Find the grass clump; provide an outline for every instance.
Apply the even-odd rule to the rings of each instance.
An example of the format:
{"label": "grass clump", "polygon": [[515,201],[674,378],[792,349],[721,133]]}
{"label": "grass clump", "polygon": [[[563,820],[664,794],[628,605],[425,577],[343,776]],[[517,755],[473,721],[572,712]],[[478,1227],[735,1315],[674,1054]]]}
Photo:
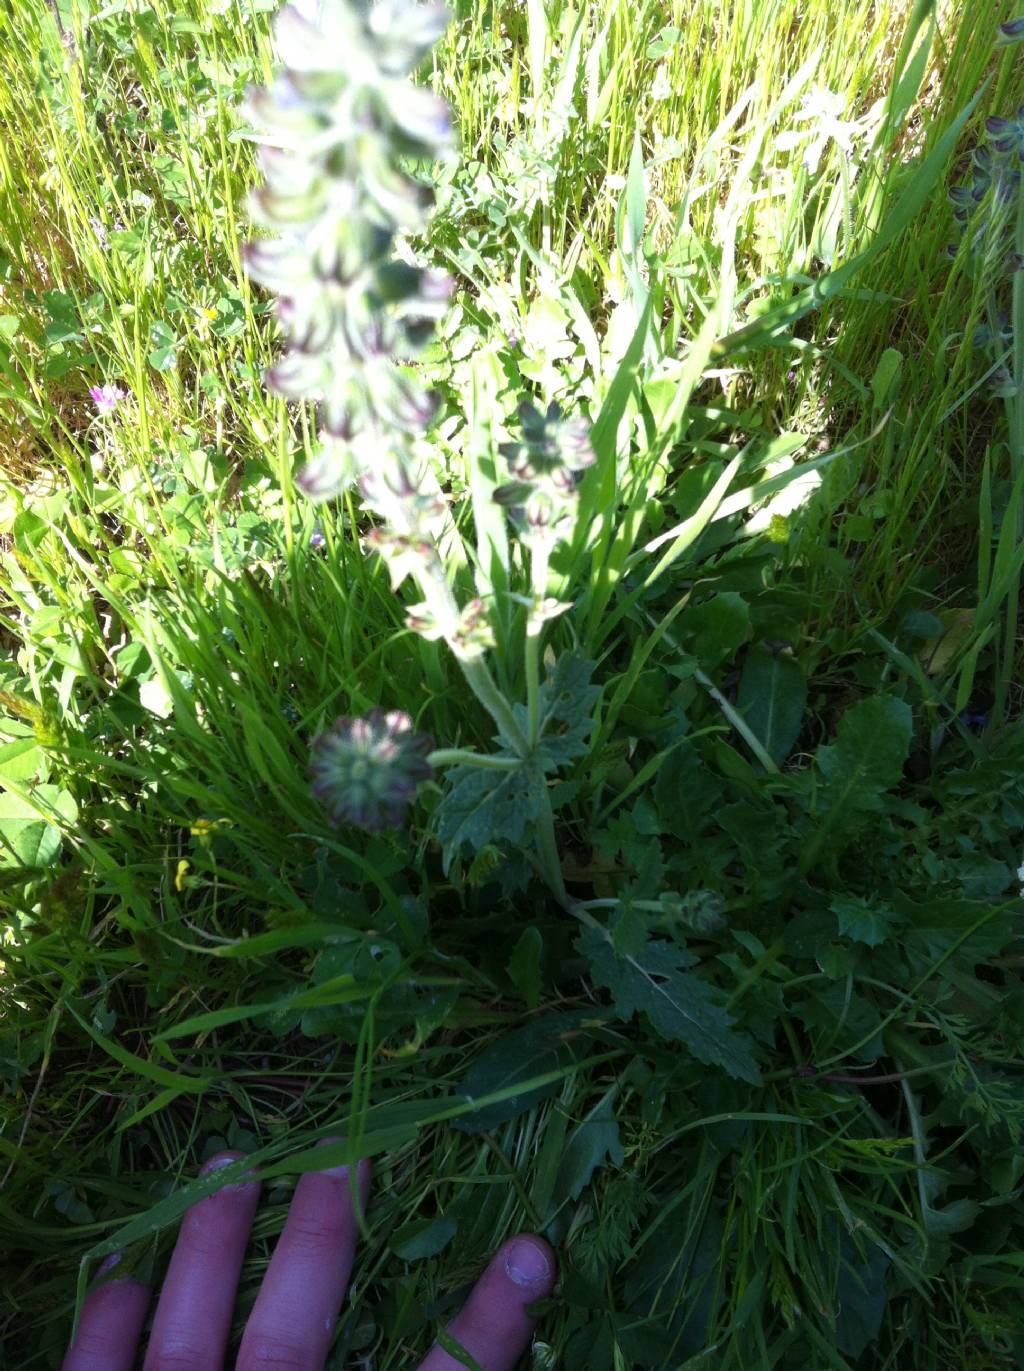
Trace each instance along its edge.
{"label": "grass clump", "polygon": [[[378,193],[337,285],[372,267],[367,299],[393,323],[336,313],[280,320],[305,360],[349,329],[345,366],[374,359],[374,384],[353,391],[350,372],[283,370],[272,297],[246,273],[247,196],[261,184],[244,95],[280,70],[265,0],[32,4],[0,9],[0,435],[3,442],[0,694],[0,1138],[4,1356],[20,1368],[59,1366],[79,1296],[103,1254],[119,1248],[157,1280],[200,1161],[226,1144],[244,1150],[267,1184],[237,1311],[250,1307],[294,1182],[319,1137],[346,1133],[345,1157],[374,1156],[378,1179],[359,1281],[338,1325],[332,1365],[398,1367],[425,1349],[491,1248],[523,1225],[548,1234],[563,1264],[533,1360],[566,1368],[1011,1368],[1024,1360],[1020,1306],[1022,765],[1018,635],[1021,564],[1024,200],[1015,168],[1022,80],[1015,17],[1000,4],[702,5],[460,6],[396,106],[377,106],[375,180],[345,168],[351,195]],[[311,253],[332,225],[316,196],[276,223]],[[341,99],[293,40],[281,57],[306,71],[305,100]],[[434,213],[399,223],[395,184],[428,187]],[[445,104],[460,138],[457,158],[430,144]]]}

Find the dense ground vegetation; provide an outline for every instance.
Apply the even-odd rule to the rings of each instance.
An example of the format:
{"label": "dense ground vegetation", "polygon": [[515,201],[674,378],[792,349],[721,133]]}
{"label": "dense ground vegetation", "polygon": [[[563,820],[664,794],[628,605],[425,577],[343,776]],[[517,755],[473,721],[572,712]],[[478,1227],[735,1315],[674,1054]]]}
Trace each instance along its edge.
{"label": "dense ground vegetation", "polygon": [[[309,741],[337,715],[401,708],[442,748],[489,748],[493,729],[443,644],[410,633],[386,568],[366,550],[359,494],[309,504],[294,481],[312,446],[312,410],[268,394],[262,375],[281,350],[270,297],[243,269],[247,191],[257,177],[242,95],[274,71],[273,0],[0,0],[0,1366],[59,1367],[78,1299],[100,1256],[119,1247],[158,1277],[198,1163],[225,1144],[250,1152],[267,1180],[238,1310],[245,1317],[308,1147],[340,1129],[378,1167],[368,1238],[331,1367],[410,1366],[502,1236],[532,1226],[558,1246],[563,1272],[533,1363],[566,1371],[1003,1368],[1024,1365],[1024,962],[1020,582],[1024,556],[1024,122],[1024,59],[1008,4],[881,0],[698,0],[461,2],[419,79],[451,105],[462,155],[434,169],[436,211],[404,251],[453,275],[456,297],[416,370],[442,397],[424,449],[451,517],[450,576],[474,584],[481,454],[516,437],[523,397],[588,417],[599,461],[579,489],[597,532],[553,564],[572,609],[549,624],[545,660],[591,663],[567,685],[565,764],[550,790],[559,873],[582,924],[507,842],[514,813],[455,827],[443,776],[422,788],[405,827],[373,835],[330,821],[308,786]],[[524,665],[501,636],[491,656],[501,689],[520,697]]]}

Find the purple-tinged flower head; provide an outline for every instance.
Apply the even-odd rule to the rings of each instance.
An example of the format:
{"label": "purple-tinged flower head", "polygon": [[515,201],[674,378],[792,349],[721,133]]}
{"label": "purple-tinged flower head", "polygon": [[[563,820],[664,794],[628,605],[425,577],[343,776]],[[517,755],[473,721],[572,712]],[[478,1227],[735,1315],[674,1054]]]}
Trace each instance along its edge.
{"label": "purple-tinged flower head", "polygon": [[995,333],[988,323],[982,323],[977,326],[972,336],[972,348],[977,349],[987,347],[997,342],[1006,343],[1012,341],[1012,328],[1008,312],[1004,310],[999,310],[996,317],[998,333]]}
{"label": "purple-tinged flower head", "polygon": [[324,531],[319,523],[315,525],[311,535],[309,545],[311,549],[320,549],[326,545],[326,541]]}
{"label": "purple-tinged flower head", "polygon": [[1010,20],[1000,23],[998,27],[995,45],[998,48],[1008,47],[1024,41],[1024,16],[1020,16]]}
{"label": "purple-tinged flower head", "polygon": [[375,708],[362,718],[341,717],[314,741],[310,769],[313,791],[336,824],[349,823],[372,832],[402,826],[418,785],[433,776],[433,769],[426,757],[434,744],[429,736],[414,732],[412,719],[403,712]]}
{"label": "purple-tinged flower head", "polygon": [[90,395],[96,407],[98,413],[102,415],[112,413],[121,401],[126,398],[126,392],[116,385],[106,384],[90,388]]}
{"label": "purple-tinged flower head", "polygon": [[992,374],[989,381],[989,387],[992,394],[999,398],[1011,399],[1017,397],[1020,393],[1019,387],[1010,369],[1005,366],[1000,366]]}
{"label": "purple-tinged flower head", "polygon": [[493,498],[508,510],[522,537],[555,543],[571,531],[580,472],[597,462],[590,436],[590,426],[585,419],[562,420],[560,407],[553,401],[543,415],[527,400],[518,407],[523,431],[523,439],[498,445],[515,480],[496,489]]}
{"label": "purple-tinged flower head", "polygon": [[1020,161],[1024,161],[1024,105],[1019,109],[1015,118],[1008,119],[997,116],[991,116],[986,119],[986,127],[992,147],[998,152],[1006,154],[1016,154]]}

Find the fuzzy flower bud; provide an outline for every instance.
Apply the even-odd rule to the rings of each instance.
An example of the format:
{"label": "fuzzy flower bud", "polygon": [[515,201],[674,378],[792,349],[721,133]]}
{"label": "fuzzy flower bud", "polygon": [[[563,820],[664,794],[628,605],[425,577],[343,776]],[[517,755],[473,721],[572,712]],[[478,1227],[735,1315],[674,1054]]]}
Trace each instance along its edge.
{"label": "fuzzy flower bud", "polygon": [[373,832],[401,826],[418,785],[434,774],[427,757],[433,742],[428,736],[414,732],[411,717],[400,711],[387,711],[377,708],[362,718],[340,717],[331,728],[315,739],[310,768],[314,791],[336,824],[347,822]]}

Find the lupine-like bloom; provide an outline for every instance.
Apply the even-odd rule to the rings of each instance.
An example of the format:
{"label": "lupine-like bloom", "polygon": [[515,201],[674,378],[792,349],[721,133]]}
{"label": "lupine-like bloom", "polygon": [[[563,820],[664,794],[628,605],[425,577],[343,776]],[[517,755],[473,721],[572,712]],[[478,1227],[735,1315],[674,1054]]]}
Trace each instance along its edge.
{"label": "lupine-like bloom", "polygon": [[434,192],[399,169],[399,157],[442,158],[455,149],[450,113],[443,100],[407,81],[450,21],[444,6],[399,0],[323,0],[317,8],[286,6],[277,19],[276,39],[284,70],[269,89],[250,90],[246,108],[252,123],[265,130],[260,160],[266,182],[252,200],[252,216],[277,236],[248,243],[244,257],[251,276],[279,295],[278,316],[290,343],[285,356],[267,373],[267,385],[285,398],[320,402],[320,449],[297,480],[313,500],[330,499],[365,472],[404,460],[394,432],[416,436],[432,418],[436,402],[397,366],[420,353],[448,304],[453,284],[446,273],[415,267],[392,257],[395,232],[421,229]]}
{"label": "lupine-like bloom", "polygon": [[992,115],[986,119],[986,127],[992,147],[998,152],[1009,154],[1016,154],[1019,160],[1024,162],[1024,105],[1019,109],[1016,118],[1008,119]]}
{"label": "lupine-like bloom", "polygon": [[430,737],[414,732],[411,718],[402,711],[387,711],[377,708],[361,718],[341,717],[315,740],[311,763],[312,789],[336,823],[348,822],[373,832],[401,826],[418,785],[434,774],[427,757],[433,745]]}
{"label": "lupine-like bloom", "polygon": [[121,401],[126,398],[126,392],[116,385],[104,384],[104,385],[90,388],[90,396],[94,403],[99,414],[105,415],[113,412]]}

